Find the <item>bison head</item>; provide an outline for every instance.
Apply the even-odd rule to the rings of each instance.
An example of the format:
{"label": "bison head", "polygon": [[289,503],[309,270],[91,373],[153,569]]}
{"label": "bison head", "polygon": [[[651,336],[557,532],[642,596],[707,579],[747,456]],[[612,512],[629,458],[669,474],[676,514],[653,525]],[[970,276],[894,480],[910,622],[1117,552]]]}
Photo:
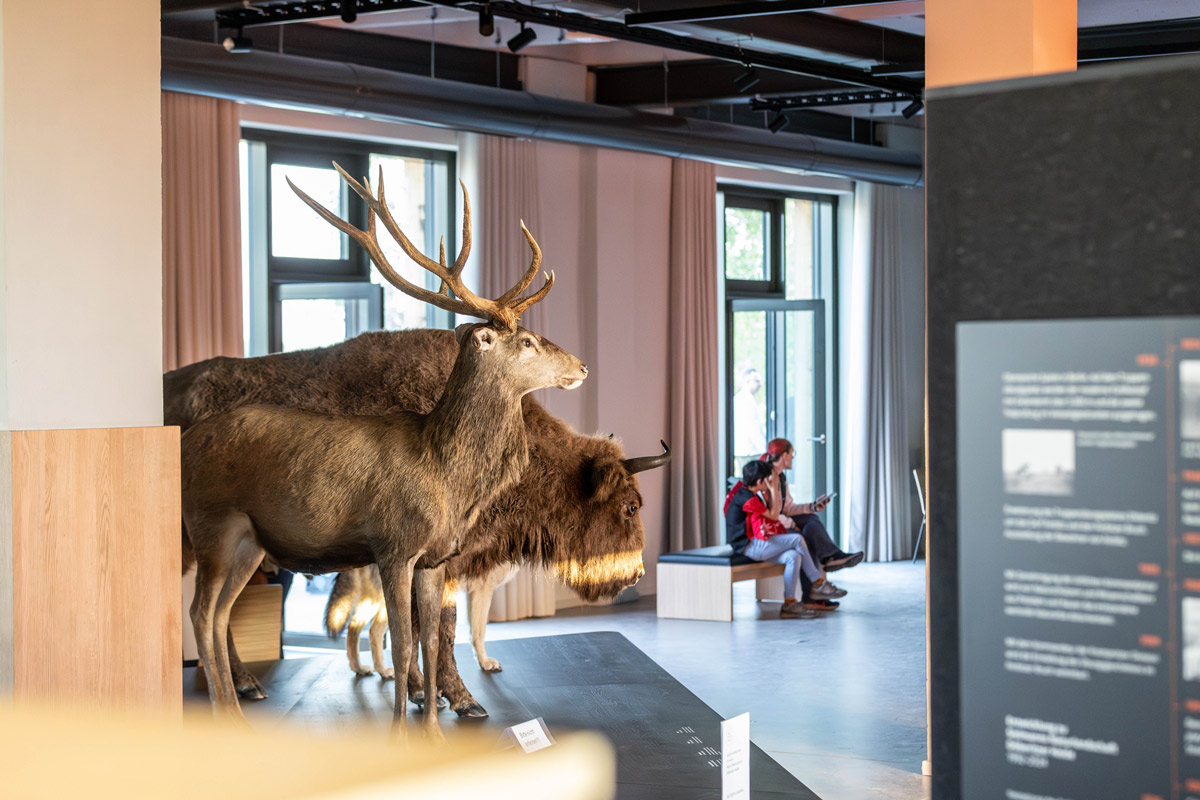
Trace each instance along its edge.
{"label": "bison head", "polygon": [[615,597],[621,590],[636,583],[645,573],[642,556],[645,545],[645,535],[640,513],[643,504],[635,473],[666,464],[670,457],[669,448],[663,443],[664,452],[658,456],[624,459],[618,445],[607,439],[591,439],[593,445],[579,464],[574,489],[577,495],[564,505],[578,510],[578,515],[567,528],[566,535],[555,536],[554,553],[548,564],[552,572],[583,598],[590,601]]}

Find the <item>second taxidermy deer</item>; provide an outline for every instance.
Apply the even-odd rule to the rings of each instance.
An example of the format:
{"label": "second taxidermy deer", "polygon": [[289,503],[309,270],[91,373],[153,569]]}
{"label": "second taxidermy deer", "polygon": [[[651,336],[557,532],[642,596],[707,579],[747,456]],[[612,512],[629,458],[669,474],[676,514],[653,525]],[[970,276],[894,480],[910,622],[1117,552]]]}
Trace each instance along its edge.
{"label": "second taxidermy deer", "polygon": [[[395,664],[408,664],[413,646],[410,612],[414,587],[425,663],[425,697],[436,697],[437,629],[444,588],[444,566],[493,497],[518,481],[529,459],[521,406],[521,396],[543,387],[576,388],[588,372],[579,358],[517,324],[523,311],[546,296],[554,281],[551,273],[537,292],[521,298],[539,270],[542,255],[532,235],[521,225],[533,254],[528,270],[518,283],[494,301],[475,296],[460,277],[470,248],[470,205],[464,189],[463,245],[453,266],[425,257],[402,233],[386,206],[381,173],[377,196],[338,167],[339,174],[368,205],[368,226],[364,232],[333,214],[292,185],[293,190],[322,217],[361,244],[386,278],[401,291],[444,309],[489,320],[457,328],[458,354],[443,394],[429,414],[400,413],[379,417],[341,417],[273,406],[245,406],[194,425],[182,438],[183,512],[186,534],[197,559],[196,595],[191,607],[200,658],[210,676],[209,696],[217,710],[242,717],[230,671],[226,636],[231,605],[265,555],[284,568],[306,573],[331,572],[377,563],[384,588]],[[438,293],[416,286],[397,273],[384,257],[376,235],[377,217],[408,256],[442,281]],[[393,730],[405,737],[406,681],[396,681]],[[430,737],[441,738],[434,704],[427,704],[422,724]]]}

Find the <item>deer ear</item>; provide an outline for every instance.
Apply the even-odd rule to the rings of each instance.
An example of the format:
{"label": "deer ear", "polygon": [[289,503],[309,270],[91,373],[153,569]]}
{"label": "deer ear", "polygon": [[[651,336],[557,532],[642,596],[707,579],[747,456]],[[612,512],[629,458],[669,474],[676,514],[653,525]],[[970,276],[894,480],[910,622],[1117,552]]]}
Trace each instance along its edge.
{"label": "deer ear", "polygon": [[497,339],[497,334],[492,328],[485,326],[478,326],[471,334],[471,342],[477,351],[483,352],[492,348]]}
{"label": "deer ear", "polygon": [[459,324],[454,330],[454,336],[456,344],[461,345],[466,337],[474,327],[478,326],[480,323],[476,322]]}

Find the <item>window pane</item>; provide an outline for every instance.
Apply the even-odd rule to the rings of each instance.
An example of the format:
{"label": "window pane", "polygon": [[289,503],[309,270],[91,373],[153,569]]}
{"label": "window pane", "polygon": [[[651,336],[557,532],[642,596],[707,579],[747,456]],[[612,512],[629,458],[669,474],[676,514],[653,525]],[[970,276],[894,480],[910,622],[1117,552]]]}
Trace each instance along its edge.
{"label": "window pane", "polygon": [[295,185],[315,200],[341,217],[346,217],[340,176],[331,168],[315,168],[273,163],[271,170],[271,215],[272,255],[282,257],[341,260],[345,257],[344,236],[305,205],[287,184],[285,178],[290,178]]}
{"label": "window pane", "polygon": [[[424,159],[374,154],[370,155],[370,174],[374,181],[382,168],[387,205],[397,224],[419,251],[437,260],[436,242],[427,242],[428,216],[433,211],[426,208],[427,188],[426,183],[427,163]],[[383,286],[384,297],[383,328],[390,330],[427,327],[427,304],[402,293],[385,280],[373,263],[371,269],[371,281]],[[390,236],[380,235],[380,241],[382,250],[389,263],[401,276],[420,287],[436,289],[431,283],[430,274],[410,259]],[[447,259],[452,260],[455,254],[449,253]]]}
{"label": "window pane", "polygon": [[732,413],[733,437],[731,475],[740,476],[742,466],[749,460],[759,457],[765,450],[767,429],[766,418],[766,322],[767,312],[763,311],[735,312],[733,318],[733,371],[730,377],[733,391]]}
{"label": "window pane", "polygon": [[[341,342],[359,332],[348,329],[348,315],[352,323],[357,317],[365,318],[366,301],[326,298],[322,299],[289,299],[281,301],[282,327],[282,350],[287,351],[327,346]],[[350,304],[362,304],[362,314],[354,314],[359,309],[351,309]]]}
{"label": "window pane", "polygon": [[813,211],[814,205],[812,201],[793,198],[787,198],[785,205],[785,285],[786,299],[814,299],[814,268]]}
{"label": "window pane", "polygon": [[811,441],[822,432],[816,429],[815,408],[816,398],[814,392],[820,383],[816,370],[815,314],[807,309],[778,312],[776,325],[784,339],[784,358],[779,362],[782,372],[784,405],[777,423],[777,433],[793,443],[795,451],[789,484],[790,493],[796,502],[808,502],[817,495],[818,477],[816,469],[817,454],[814,448],[826,446]]}
{"label": "window pane", "polygon": [[762,210],[725,207],[725,255],[726,277],[730,279],[764,281],[770,279],[767,257],[768,251],[767,243],[770,229],[767,213]]}

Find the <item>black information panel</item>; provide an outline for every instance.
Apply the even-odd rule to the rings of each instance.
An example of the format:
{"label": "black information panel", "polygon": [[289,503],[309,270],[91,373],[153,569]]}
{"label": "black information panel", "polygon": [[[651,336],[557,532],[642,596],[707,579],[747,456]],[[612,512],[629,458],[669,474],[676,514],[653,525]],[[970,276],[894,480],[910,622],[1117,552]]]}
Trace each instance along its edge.
{"label": "black information panel", "polygon": [[957,326],[958,453],[963,797],[1014,800],[1200,800],[1200,317],[961,323]]}

